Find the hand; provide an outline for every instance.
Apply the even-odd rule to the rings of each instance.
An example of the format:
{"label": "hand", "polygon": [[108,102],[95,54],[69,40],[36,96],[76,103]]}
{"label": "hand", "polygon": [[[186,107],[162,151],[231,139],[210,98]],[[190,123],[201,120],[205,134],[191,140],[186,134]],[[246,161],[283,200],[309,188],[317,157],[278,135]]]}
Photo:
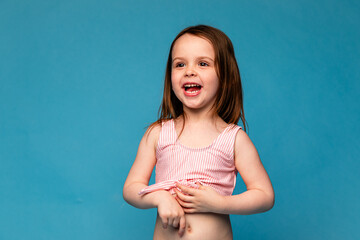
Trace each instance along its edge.
{"label": "hand", "polygon": [[182,208],[172,195],[169,192],[165,191],[157,191],[158,196],[157,196],[159,200],[157,205],[158,211],[159,216],[162,222],[163,228],[167,229],[167,226],[171,226],[175,228],[179,228],[179,235],[181,236],[184,234],[185,230],[186,223],[185,218],[185,214]]}
{"label": "hand", "polygon": [[187,187],[183,185],[178,184],[176,185],[182,192],[176,189],[175,190],[177,195],[176,199],[181,206],[182,206],[185,213],[211,212],[217,213],[221,213],[221,208],[223,204],[224,197],[216,192],[213,188],[209,186],[205,186],[199,183],[195,183],[200,186],[198,189]]}

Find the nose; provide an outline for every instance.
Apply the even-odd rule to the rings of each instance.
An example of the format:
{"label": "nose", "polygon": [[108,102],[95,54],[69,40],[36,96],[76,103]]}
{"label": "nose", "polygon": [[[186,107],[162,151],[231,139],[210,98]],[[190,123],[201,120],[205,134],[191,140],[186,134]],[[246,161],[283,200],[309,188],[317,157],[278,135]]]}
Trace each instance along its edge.
{"label": "nose", "polygon": [[188,66],[185,71],[185,76],[190,77],[196,76],[196,71],[194,70],[192,66]]}

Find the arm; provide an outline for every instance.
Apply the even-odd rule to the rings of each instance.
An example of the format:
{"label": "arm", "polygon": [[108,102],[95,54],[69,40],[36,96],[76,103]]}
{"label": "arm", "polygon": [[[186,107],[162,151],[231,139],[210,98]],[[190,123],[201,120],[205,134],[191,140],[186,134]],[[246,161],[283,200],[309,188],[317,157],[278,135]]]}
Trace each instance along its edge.
{"label": "arm", "polygon": [[142,196],[138,194],[140,190],[147,186],[150,180],[151,174],[156,162],[156,146],[161,127],[156,125],[152,130],[146,132],[139,145],[137,155],[126,180],[123,189],[123,196],[126,202],[135,207],[143,209],[150,208],[158,208],[158,212],[164,228],[166,228],[168,224],[174,227],[179,227],[179,234],[182,235],[185,229],[185,215],[183,210],[174,197],[169,192],[161,190],[146,194]]}
{"label": "arm", "polygon": [[268,175],[261,162],[260,158],[256,149],[249,137],[244,131],[240,130],[237,135],[235,143],[235,165],[247,188],[247,191],[235,196],[228,196],[224,198],[222,209],[223,213],[242,214],[251,214],[268,211],[274,206],[274,191]]}
{"label": "arm", "polygon": [[156,196],[154,200],[154,194],[148,194],[142,197],[137,194],[140,190],[148,185],[151,175],[153,169],[155,165],[156,161],[155,153],[156,143],[160,131],[158,125],[150,131],[146,131],[139,145],[137,154],[134,162],[130,170],[124,185],[123,190],[123,196],[126,201],[133,206],[142,209],[153,208],[157,206],[156,200]]}
{"label": "arm", "polygon": [[229,196],[221,196],[210,187],[206,186],[200,186],[199,189],[194,189],[182,186],[178,186],[183,192],[189,195],[188,197],[177,190],[177,199],[184,208],[186,213],[203,212],[213,212],[223,214],[239,214],[244,215],[264,212],[270,210],[274,204],[274,191],[270,180],[262,164],[257,151],[250,139],[244,131],[240,130],[237,134],[235,142],[235,165],[246,185],[247,191],[237,195]]}

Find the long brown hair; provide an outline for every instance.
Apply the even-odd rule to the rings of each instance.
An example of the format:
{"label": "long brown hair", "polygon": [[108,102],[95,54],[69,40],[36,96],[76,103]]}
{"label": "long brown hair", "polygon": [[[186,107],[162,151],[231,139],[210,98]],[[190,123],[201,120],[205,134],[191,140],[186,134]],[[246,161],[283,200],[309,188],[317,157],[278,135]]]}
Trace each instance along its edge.
{"label": "long brown hair", "polygon": [[196,26],[191,26],[183,30],[176,36],[171,45],[167,61],[163,97],[161,105],[159,109],[159,116],[158,120],[150,125],[149,129],[158,124],[165,120],[174,119],[180,116],[184,116],[183,107],[181,101],[177,98],[172,89],[171,77],[172,65],[172,51],[176,41],[178,39],[185,34],[190,34],[209,40],[214,48],[215,54],[215,62],[217,73],[219,80],[219,88],[216,96],[216,100],[213,107],[215,113],[219,115],[226,123],[231,124],[229,123],[237,124],[240,118],[243,124],[244,131],[246,131],[246,123],[243,105],[243,93],[240,74],[231,40],[220,30],[210,26],[204,25],[198,25]]}

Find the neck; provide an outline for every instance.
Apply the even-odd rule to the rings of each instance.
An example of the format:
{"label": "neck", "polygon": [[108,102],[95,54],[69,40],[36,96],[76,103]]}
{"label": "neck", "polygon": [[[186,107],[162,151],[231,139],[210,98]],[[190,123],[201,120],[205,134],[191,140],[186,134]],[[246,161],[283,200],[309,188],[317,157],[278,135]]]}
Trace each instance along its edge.
{"label": "neck", "polygon": [[203,110],[195,109],[191,109],[184,107],[184,116],[186,120],[186,122],[192,124],[190,125],[196,124],[194,125],[200,124],[204,124],[208,123],[212,124],[217,122],[219,118],[219,116],[218,115],[214,113],[212,109]]}

